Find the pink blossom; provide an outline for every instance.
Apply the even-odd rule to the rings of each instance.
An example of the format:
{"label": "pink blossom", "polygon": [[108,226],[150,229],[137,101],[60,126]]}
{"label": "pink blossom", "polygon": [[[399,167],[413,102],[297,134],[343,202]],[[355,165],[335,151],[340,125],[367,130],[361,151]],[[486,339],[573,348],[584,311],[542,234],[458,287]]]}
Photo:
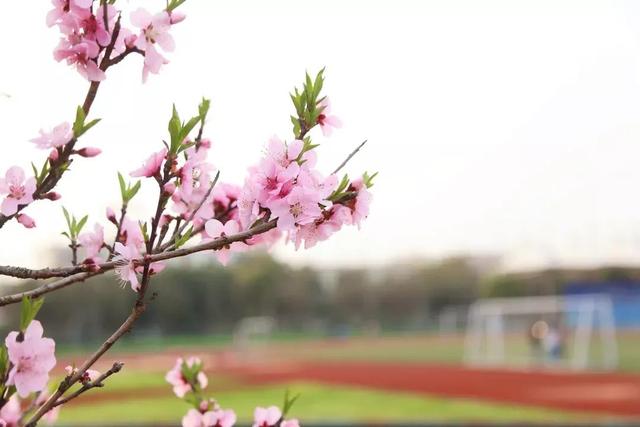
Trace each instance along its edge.
{"label": "pink blossom", "polygon": [[21,406],[18,397],[14,394],[8,401],[0,410],[0,426],[7,427],[19,427],[19,421],[22,415]]}
{"label": "pink blossom", "polygon": [[36,225],[35,220],[26,214],[22,213],[19,213],[16,218],[18,222],[26,228],[28,229],[36,227]]}
{"label": "pink blossom", "polygon": [[55,343],[51,338],[42,338],[43,328],[39,321],[33,320],[27,328],[22,337],[15,331],[9,333],[5,340],[5,344],[8,350],[9,359],[13,365],[8,377],[7,385],[15,385],[19,396],[24,398],[32,392],[44,390],[49,378],[48,372],[56,365],[55,353]]}
{"label": "pink blossom", "polygon": [[195,409],[190,409],[183,419],[182,422],[182,427],[232,427],[235,423],[237,418],[235,412],[232,410],[222,410],[220,409],[203,413]]}
{"label": "pink blossom", "polygon": [[96,62],[96,59],[99,53],[99,47],[96,42],[88,39],[84,39],[75,43],[70,42],[68,39],[62,39],[54,51],[54,57],[56,61],[66,60],[68,65],[75,65],[78,72],[89,81],[103,81],[106,77],[104,71],[99,68]]}
{"label": "pink blossom", "polygon": [[278,228],[283,231],[293,231],[296,225],[303,225],[310,224],[321,216],[322,212],[319,205],[321,199],[316,192],[299,187],[295,187],[288,196],[283,199],[278,200],[268,205],[275,217],[278,217]]}
{"label": "pink blossom", "polygon": [[[201,363],[200,359],[195,357],[189,357],[186,362],[182,358],[178,358],[173,368],[166,373],[165,380],[173,386],[173,390],[177,397],[182,398],[189,392],[193,390],[193,387],[184,376],[182,372],[182,368],[185,363],[190,368]],[[204,372],[200,371],[196,377],[200,390],[206,388],[208,384],[208,380]]]}
{"label": "pink blossom", "polygon": [[298,184],[310,191],[317,193],[319,199],[323,200],[330,196],[337,187],[338,185],[338,177],[334,174],[324,177],[318,172],[304,167],[298,177]]}
{"label": "pink blossom", "polygon": [[304,145],[304,142],[300,140],[295,140],[290,144],[288,145],[275,136],[270,139],[267,148],[267,157],[271,159],[284,168],[286,168],[291,163],[297,160],[301,153]]}
{"label": "pink blossom", "polygon": [[131,21],[134,26],[141,29],[141,31],[135,42],[135,47],[145,52],[143,72],[143,81],[146,81],[149,72],[156,74],[158,73],[162,65],[169,62],[157,51],[156,45],[160,46],[164,51],[169,52],[174,50],[175,46],[173,39],[169,32],[172,23],[170,15],[164,11],[155,15],[152,15],[144,9],[140,8],[131,14]]}
{"label": "pink blossom", "polygon": [[352,223],[357,225],[360,229],[361,221],[368,217],[369,209],[372,199],[372,195],[364,184],[362,178],[358,178],[351,183],[349,190],[357,192],[356,198],[347,202],[347,206],[352,210]]}
{"label": "pink blossom", "polygon": [[60,22],[62,18],[68,14],[71,14],[78,17],[84,17],[91,14],[90,9],[94,0],[51,0],[55,8],[47,14],[46,23],[50,27]]}
{"label": "pink blossom", "polygon": [[[215,166],[207,161],[208,149],[202,146],[200,148],[192,147],[187,150],[187,160],[180,171],[181,185],[182,194],[188,199],[192,192],[200,190],[204,194],[208,189],[211,173],[215,170]],[[198,201],[202,201],[202,195]]]}
{"label": "pink blossom", "polygon": [[25,179],[25,175],[23,169],[17,166],[13,166],[6,171],[5,178],[0,178],[0,195],[5,194],[7,195],[0,206],[0,212],[7,217],[16,213],[19,205],[27,205],[33,201],[33,194],[36,188],[36,181],[34,177],[30,177]]}
{"label": "pink blossom", "polygon": [[334,128],[338,128],[342,127],[342,123],[340,119],[336,116],[330,115],[331,107],[329,99],[326,97],[318,104],[322,109],[321,113],[318,117],[317,122],[320,126],[324,136],[330,136],[332,133]]}
{"label": "pink blossom", "polygon": [[101,225],[96,223],[94,226],[94,233],[86,232],[79,235],[78,239],[80,243],[85,250],[86,258],[94,261],[95,262],[99,260],[98,256],[101,249],[104,244],[104,230]]}
{"label": "pink blossom", "polygon": [[140,284],[136,272],[136,267],[133,261],[140,257],[140,254],[137,248],[133,245],[124,245],[117,241],[114,248],[118,255],[115,259],[118,263],[115,269],[116,274],[119,276],[123,284],[129,282],[133,290],[137,292],[140,288]]}
{"label": "pink blossom", "polygon": [[254,412],[254,420],[253,427],[270,427],[275,426],[282,416],[282,413],[278,407],[274,406],[271,406],[267,408],[257,407]]}
{"label": "pink blossom", "polygon": [[41,129],[39,132],[41,136],[31,139],[30,141],[36,144],[38,148],[44,149],[48,149],[62,146],[69,142],[73,137],[73,133],[70,124],[66,122],[64,122],[53,128],[50,132],[46,132]]}
{"label": "pink blossom", "polygon": [[[218,219],[210,219],[205,224],[205,229],[206,237],[213,239],[221,237],[227,237],[236,234],[240,231],[240,225],[234,220],[228,220],[224,225]],[[214,252],[218,260],[222,265],[226,265],[232,252],[239,252],[246,248],[245,244],[241,242],[233,242]]]}
{"label": "pink blossom", "polygon": [[139,251],[142,247],[144,243],[144,237],[141,230],[140,225],[137,221],[132,220],[127,217],[126,216],[123,220],[121,228],[121,237],[124,237],[124,241],[126,245],[131,246],[135,248]]}
{"label": "pink blossom", "polygon": [[167,154],[167,149],[163,147],[163,149],[153,154],[144,162],[143,166],[131,172],[129,176],[136,177],[152,177],[158,174],[162,165]]}
{"label": "pink blossom", "polygon": [[260,190],[254,181],[250,177],[245,180],[245,184],[237,201],[238,210],[240,222],[243,228],[249,228],[256,219],[257,219],[260,212],[260,205],[258,201],[258,194]]}
{"label": "pink blossom", "polygon": [[284,197],[289,194],[293,186],[293,181],[298,175],[300,168],[298,164],[293,162],[284,168],[272,160],[268,158],[262,161],[255,173],[255,181],[260,190],[258,197],[259,203],[265,203],[280,198]]}

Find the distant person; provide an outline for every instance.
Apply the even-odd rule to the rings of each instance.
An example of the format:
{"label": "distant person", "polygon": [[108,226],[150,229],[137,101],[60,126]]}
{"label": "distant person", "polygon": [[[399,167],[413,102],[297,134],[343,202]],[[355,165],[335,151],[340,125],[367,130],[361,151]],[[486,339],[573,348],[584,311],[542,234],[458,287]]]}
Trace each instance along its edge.
{"label": "distant person", "polygon": [[562,357],[563,353],[563,336],[558,328],[554,326],[551,326],[545,335],[543,341],[543,346],[548,360],[555,362],[559,361]]}

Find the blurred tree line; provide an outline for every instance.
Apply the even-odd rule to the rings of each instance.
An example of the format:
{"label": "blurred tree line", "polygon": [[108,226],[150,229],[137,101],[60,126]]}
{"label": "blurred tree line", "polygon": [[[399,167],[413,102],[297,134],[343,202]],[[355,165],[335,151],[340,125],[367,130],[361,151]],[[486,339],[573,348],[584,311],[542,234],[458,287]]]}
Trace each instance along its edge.
{"label": "blurred tree line", "polygon": [[[153,296],[148,310],[136,326],[136,334],[159,336],[205,334],[230,334],[241,319],[256,316],[269,316],[275,318],[279,330],[330,335],[371,331],[422,331],[437,327],[438,315],[447,307],[464,307],[480,297],[539,295],[561,292],[562,285],[571,280],[640,280],[639,272],[626,269],[576,270],[549,270],[527,273],[494,275],[491,261],[476,258],[456,257],[428,263],[411,263],[376,269],[357,269],[317,270],[309,268],[293,268],[262,252],[243,256],[225,268],[212,261],[211,257],[199,258],[188,263],[174,263],[152,281]],[[82,343],[105,337],[117,328],[130,311],[135,295],[129,288],[122,289],[114,274],[107,274],[45,296],[46,302],[38,318],[46,325],[48,335],[63,343]],[[16,329],[18,304],[7,308],[5,329]],[[24,283],[5,293],[26,289]]]}

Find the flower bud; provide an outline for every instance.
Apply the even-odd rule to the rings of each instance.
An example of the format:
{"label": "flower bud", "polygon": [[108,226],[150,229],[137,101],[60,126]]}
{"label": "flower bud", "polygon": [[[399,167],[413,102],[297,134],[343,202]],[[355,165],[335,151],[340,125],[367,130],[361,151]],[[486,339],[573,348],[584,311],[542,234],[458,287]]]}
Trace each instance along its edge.
{"label": "flower bud", "polygon": [[16,220],[26,228],[31,229],[29,228],[34,228],[36,225],[34,219],[27,215],[23,213],[19,213]]}
{"label": "flower bud", "polygon": [[112,223],[117,225],[117,222],[115,213],[112,208],[108,207],[106,209],[106,216],[108,220]]}
{"label": "flower bud", "polygon": [[88,158],[94,157],[100,154],[101,152],[102,151],[98,148],[94,147],[86,147],[77,151],[77,154],[83,157]]}
{"label": "flower bud", "polygon": [[134,47],[137,40],[137,36],[138,35],[132,34],[128,36],[126,36],[124,41],[127,48],[132,48]]}
{"label": "flower bud", "polygon": [[49,192],[45,194],[44,193],[43,198],[53,201],[59,200],[61,197],[61,195],[59,193],[55,192]]}
{"label": "flower bud", "polygon": [[169,224],[173,219],[173,218],[171,215],[165,214],[161,216],[158,226],[162,228]]}
{"label": "flower bud", "polygon": [[170,23],[172,25],[174,25],[183,21],[186,17],[187,16],[183,13],[175,11],[173,11],[169,13]]}
{"label": "flower bud", "polygon": [[49,156],[48,157],[50,161],[57,161],[59,156],[58,150],[55,148],[53,148],[49,154]]}
{"label": "flower bud", "polygon": [[169,196],[173,195],[176,189],[176,187],[175,183],[171,182],[165,184],[163,188],[164,192]]}

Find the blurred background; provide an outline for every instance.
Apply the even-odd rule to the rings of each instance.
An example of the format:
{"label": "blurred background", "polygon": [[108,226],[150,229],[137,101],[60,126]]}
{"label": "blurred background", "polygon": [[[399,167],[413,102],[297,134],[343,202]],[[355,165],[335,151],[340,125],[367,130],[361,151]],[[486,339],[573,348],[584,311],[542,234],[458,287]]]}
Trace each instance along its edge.
{"label": "blurred background", "polygon": [[[91,113],[103,119],[84,141],[103,150],[99,157],[78,162],[59,188],[61,202],[36,204],[28,210],[39,226],[32,231],[10,222],[1,232],[0,264],[40,267],[70,263],[60,232],[65,228],[60,205],[105,225],[104,207],[120,207],[115,171],[130,172],[161,145],[173,102],[186,114],[194,111],[202,95],[213,99],[207,133],[213,139],[213,159],[224,181],[240,183],[272,134],[290,139],[289,92],[305,75],[326,66],[326,91],[345,126],[329,140],[316,135],[321,168],[329,172],[365,137],[370,143],[346,167],[352,177],[365,170],[378,171],[371,214],[361,230],[348,229],[306,252],[281,244],[270,252],[245,254],[223,269],[209,254],[175,262],[152,282],[157,296],[135,329],[98,367],[106,370],[115,359],[127,365],[102,391],[88,393],[61,411],[60,424],[176,424],[188,406],[174,397],[163,376],[178,356],[197,355],[203,359],[213,395],[247,424],[256,405],[281,404],[286,389],[302,394],[291,412],[304,424],[339,423],[636,424],[640,418],[640,199],[636,196],[640,173],[640,6],[635,2],[563,1],[292,1],[189,1],[182,7],[188,18],[173,31],[177,47],[161,74],[141,85],[141,58],[129,58],[111,72]],[[10,2],[2,7],[9,19],[0,28],[0,52],[5,60],[0,70],[1,170],[44,157],[28,142],[39,130],[70,120],[88,85],[74,71],[51,59],[58,35],[43,24],[50,2]],[[127,314],[134,295],[108,275],[50,295],[39,317],[58,345],[58,374],[67,363],[78,362],[116,328]],[[155,190],[149,185],[129,208],[135,217],[147,218]],[[162,0],[117,0],[125,10],[163,8]],[[18,319],[15,306],[0,311],[1,328],[14,329]],[[31,287],[32,283],[3,281],[2,293]]]}

